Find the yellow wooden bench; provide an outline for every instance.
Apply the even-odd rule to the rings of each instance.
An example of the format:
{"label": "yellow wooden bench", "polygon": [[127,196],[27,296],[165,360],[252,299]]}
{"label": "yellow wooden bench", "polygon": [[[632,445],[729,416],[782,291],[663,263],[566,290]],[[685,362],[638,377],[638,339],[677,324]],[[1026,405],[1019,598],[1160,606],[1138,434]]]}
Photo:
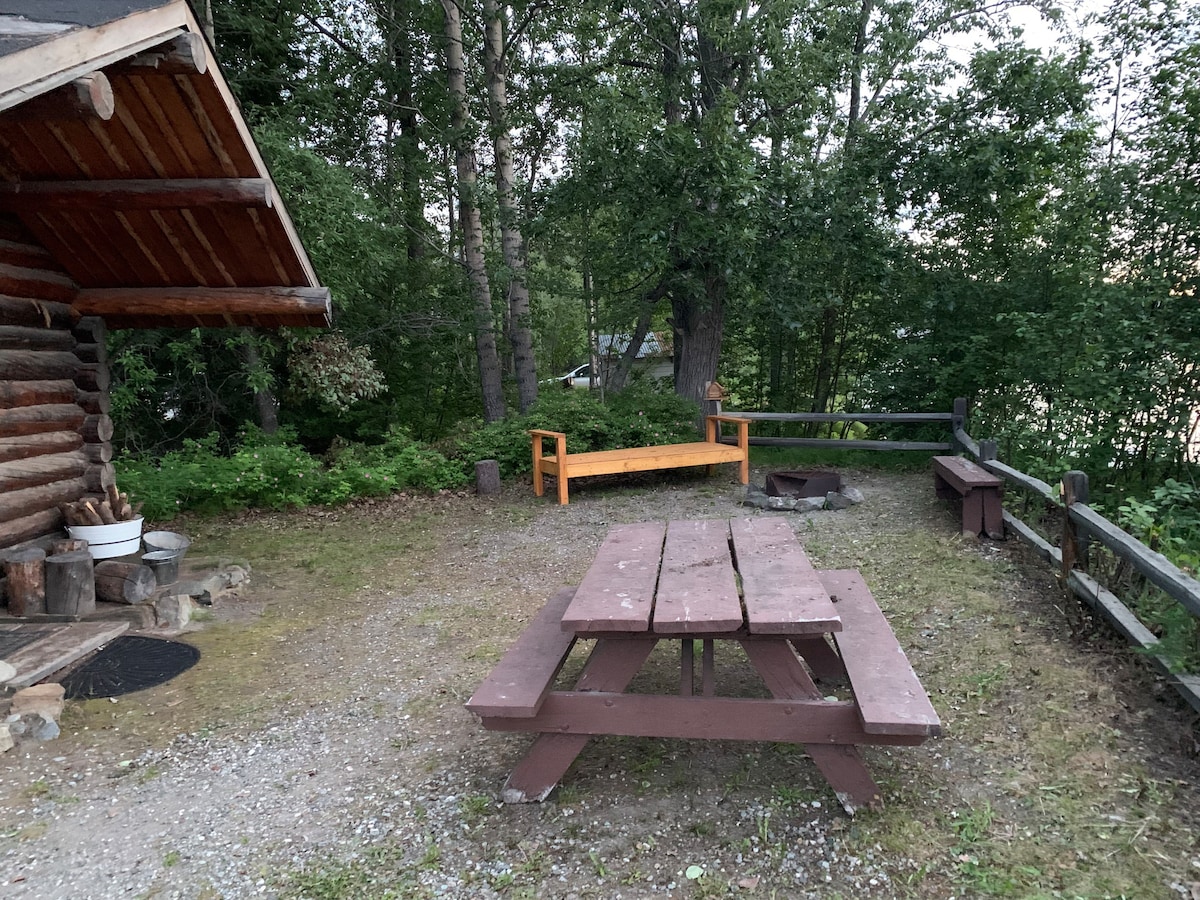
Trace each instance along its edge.
{"label": "yellow wooden bench", "polygon": [[[707,416],[706,421],[706,441],[700,442],[575,453],[566,452],[566,434],[538,429],[531,430],[534,492],[538,496],[544,495],[544,475],[556,477],[559,504],[568,504],[568,483],[571,478],[605,474],[613,474],[706,465],[710,473],[717,463],[740,462],[740,482],[745,484],[749,482],[748,437],[749,420],[732,416]],[[720,427],[722,423],[735,424],[738,430],[737,445],[720,443]],[[555,441],[554,454],[545,455],[543,441],[546,437]]]}

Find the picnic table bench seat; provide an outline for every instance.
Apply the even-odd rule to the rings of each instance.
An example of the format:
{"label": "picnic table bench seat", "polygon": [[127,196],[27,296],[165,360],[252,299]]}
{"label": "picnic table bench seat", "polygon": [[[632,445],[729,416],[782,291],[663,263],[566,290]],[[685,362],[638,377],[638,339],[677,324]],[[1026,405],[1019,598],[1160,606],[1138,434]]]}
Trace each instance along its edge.
{"label": "picnic table bench seat", "polygon": [[[541,429],[531,429],[534,492],[536,496],[544,495],[544,476],[549,475],[556,477],[557,493],[560,505],[568,504],[568,483],[571,478],[596,475],[616,474],[705,465],[711,470],[718,463],[739,462],[741,484],[749,482],[749,420],[730,416],[707,416],[706,421],[706,440],[698,442],[573,453],[567,451],[565,434]],[[738,429],[737,446],[720,443],[720,427],[722,423],[735,424]],[[554,451],[546,455],[543,442],[544,438],[554,440]]]}
{"label": "picnic table bench seat", "polygon": [[977,536],[982,533],[994,539],[1004,539],[1002,498],[1003,480],[967,459],[953,456],[936,456],[932,458],[933,465],[935,490],[938,497],[944,499],[962,498],[962,535]]}

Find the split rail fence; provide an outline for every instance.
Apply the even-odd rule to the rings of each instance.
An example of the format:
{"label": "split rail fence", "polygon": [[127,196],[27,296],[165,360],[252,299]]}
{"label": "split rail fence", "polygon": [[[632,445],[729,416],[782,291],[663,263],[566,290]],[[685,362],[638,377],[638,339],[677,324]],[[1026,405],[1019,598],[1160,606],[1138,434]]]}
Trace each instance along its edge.
{"label": "split rail fence", "polygon": [[948,442],[749,436],[750,446],[782,446],[844,449],[950,451],[972,455],[982,468],[1027,491],[1062,511],[1063,530],[1057,547],[1007,508],[1003,514],[1006,529],[1028,543],[1043,559],[1057,569],[1063,586],[1122,634],[1196,711],[1200,713],[1200,674],[1178,671],[1176,664],[1160,650],[1160,640],[1122,599],[1088,573],[1091,543],[1101,544],[1195,617],[1200,620],[1200,582],[1112,522],[1088,505],[1088,477],[1081,471],[1066,472],[1060,485],[1056,487],[998,461],[996,441],[975,441],[965,430],[967,403],[959,397],[949,413],[725,413],[757,421],[795,423],[875,423],[916,424],[945,423],[950,433]]}

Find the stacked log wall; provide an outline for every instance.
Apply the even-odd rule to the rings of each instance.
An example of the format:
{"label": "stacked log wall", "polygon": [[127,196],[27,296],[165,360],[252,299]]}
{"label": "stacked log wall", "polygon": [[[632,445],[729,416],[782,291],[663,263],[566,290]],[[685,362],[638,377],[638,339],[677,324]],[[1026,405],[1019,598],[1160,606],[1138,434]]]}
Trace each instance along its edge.
{"label": "stacked log wall", "polygon": [[106,330],[102,318],[79,318],[70,307],[78,288],[44,248],[13,218],[0,215],[0,551],[20,546],[41,544],[61,536],[63,518],[58,505],[102,492],[115,478],[111,462],[113,425],[109,415],[109,367],[105,348]]}

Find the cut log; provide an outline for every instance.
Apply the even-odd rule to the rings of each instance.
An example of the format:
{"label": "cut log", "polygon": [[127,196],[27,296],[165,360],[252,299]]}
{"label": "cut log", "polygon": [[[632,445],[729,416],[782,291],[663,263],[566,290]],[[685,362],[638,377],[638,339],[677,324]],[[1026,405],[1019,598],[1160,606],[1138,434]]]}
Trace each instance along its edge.
{"label": "cut log", "polygon": [[76,403],[89,415],[109,415],[111,411],[111,395],[106,391],[79,391],[76,396]]}
{"label": "cut log", "polygon": [[116,480],[115,467],[110,463],[90,466],[84,476],[85,482],[90,493],[104,494],[110,486],[115,485]]}
{"label": "cut log", "polygon": [[110,120],[115,112],[115,101],[111,83],[103,72],[96,71],[77,78],[66,84],[24,102],[7,111],[6,115],[17,121],[29,121]]}
{"label": "cut log", "polygon": [[31,548],[11,551],[4,555],[4,566],[8,588],[8,607],[10,615],[22,617],[46,612],[45,595],[45,568],[46,552],[40,549]]}
{"label": "cut log", "polygon": [[[50,432],[78,432],[89,417],[77,404],[51,404],[11,409],[0,409],[0,438],[8,438],[44,434]],[[111,434],[105,440],[111,440]]]}
{"label": "cut log", "polygon": [[54,454],[0,463],[0,492],[18,490],[83,476],[91,465],[81,449],[70,453]]}
{"label": "cut log", "polygon": [[59,272],[15,266],[0,263],[0,294],[37,300],[71,304],[78,291],[78,285],[68,276]]}
{"label": "cut log", "polygon": [[54,350],[75,352],[76,342],[70,331],[49,329],[35,326],[11,325],[0,325],[0,349],[11,350]]}
{"label": "cut log", "polygon": [[36,244],[6,239],[0,236],[0,262],[21,267],[32,268],[55,268],[55,263],[53,257],[46,249]]}
{"label": "cut log", "polygon": [[111,441],[114,434],[114,423],[108,415],[87,415],[78,430],[86,443],[105,443]]}
{"label": "cut log", "polygon": [[16,544],[50,535],[60,531],[63,524],[63,515],[57,507],[17,518],[0,520],[0,547],[10,547]]}
{"label": "cut log", "polygon": [[133,604],[141,603],[153,595],[157,584],[153,570],[149,567],[136,563],[109,560],[98,563],[95,567],[95,575],[96,595],[98,599],[110,602]]}
{"label": "cut log", "polygon": [[73,375],[74,383],[81,391],[97,392],[107,392],[111,384],[111,374],[107,364],[97,363],[82,363],[77,360]]}
{"label": "cut log", "polygon": [[85,481],[81,478],[73,478],[31,488],[0,494],[0,522],[5,522],[53,509],[57,512],[57,508],[60,504],[73,501],[88,493]]}
{"label": "cut log", "polygon": [[73,352],[81,361],[87,363],[108,363],[108,358],[107,349],[105,343],[79,343],[75,345]]}
{"label": "cut log", "polygon": [[0,184],[0,211],[23,213],[67,210],[74,212],[91,210],[124,211],[187,209],[227,206],[242,208],[270,208],[274,199],[270,181],[262,178],[206,178],[202,179],[131,179],[80,181],[28,181]]}
{"label": "cut log", "polygon": [[88,541],[81,539],[76,539],[68,538],[54,541],[51,543],[50,555],[57,555],[63,553],[88,549]]}
{"label": "cut log", "polygon": [[99,443],[97,444],[83,444],[83,451],[90,462],[94,464],[110,463],[114,454],[112,443]]}
{"label": "cut log", "polygon": [[101,315],[110,320],[139,317],[172,319],[183,316],[242,315],[330,317],[330,293],[328,288],[278,286],[233,288],[174,287],[101,289],[97,288],[79,291],[73,307],[82,315]]}
{"label": "cut log", "polygon": [[94,577],[92,557],[87,550],[77,550],[51,556],[45,559],[46,579],[46,613],[54,615],[83,616],[94,612],[96,607],[96,581]]}
{"label": "cut log", "polygon": [[148,75],[152,74],[201,75],[207,71],[208,59],[204,41],[200,34],[189,32],[180,35],[165,44],[142,52],[107,68],[109,74]]}
{"label": "cut log", "polygon": [[0,408],[11,408],[42,405],[68,404],[77,402],[78,392],[74,382],[68,379],[23,381],[8,380],[0,381]]}
{"label": "cut log", "polygon": [[501,482],[498,461],[493,459],[477,461],[475,465],[476,483],[477,494],[482,496],[499,494],[501,490]]}
{"label": "cut log", "polygon": [[[73,320],[72,333],[80,345],[97,345],[102,348],[106,346],[106,339],[108,331],[106,321],[100,316],[82,316]],[[103,361],[97,358],[96,362]]]}
{"label": "cut log", "polygon": [[73,451],[84,446],[83,438],[76,430],[67,430],[34,434],[0,437],[0,462],[22,459],[48,454]]}
{"label": "cut log", "polygon": [[9,325],[18,325],[59,329],[71,328],[77,317],[71,306],[65,303],[52,302],[19,296],[9,296],[0,290],[0,324]]}
{"label": "cut log", "polygon": [[76,373],[82,365],[74,353],[66,350],[50,351],[9,349],[0,351],[0,370],[6,379],[15,381],[75,379]]}

